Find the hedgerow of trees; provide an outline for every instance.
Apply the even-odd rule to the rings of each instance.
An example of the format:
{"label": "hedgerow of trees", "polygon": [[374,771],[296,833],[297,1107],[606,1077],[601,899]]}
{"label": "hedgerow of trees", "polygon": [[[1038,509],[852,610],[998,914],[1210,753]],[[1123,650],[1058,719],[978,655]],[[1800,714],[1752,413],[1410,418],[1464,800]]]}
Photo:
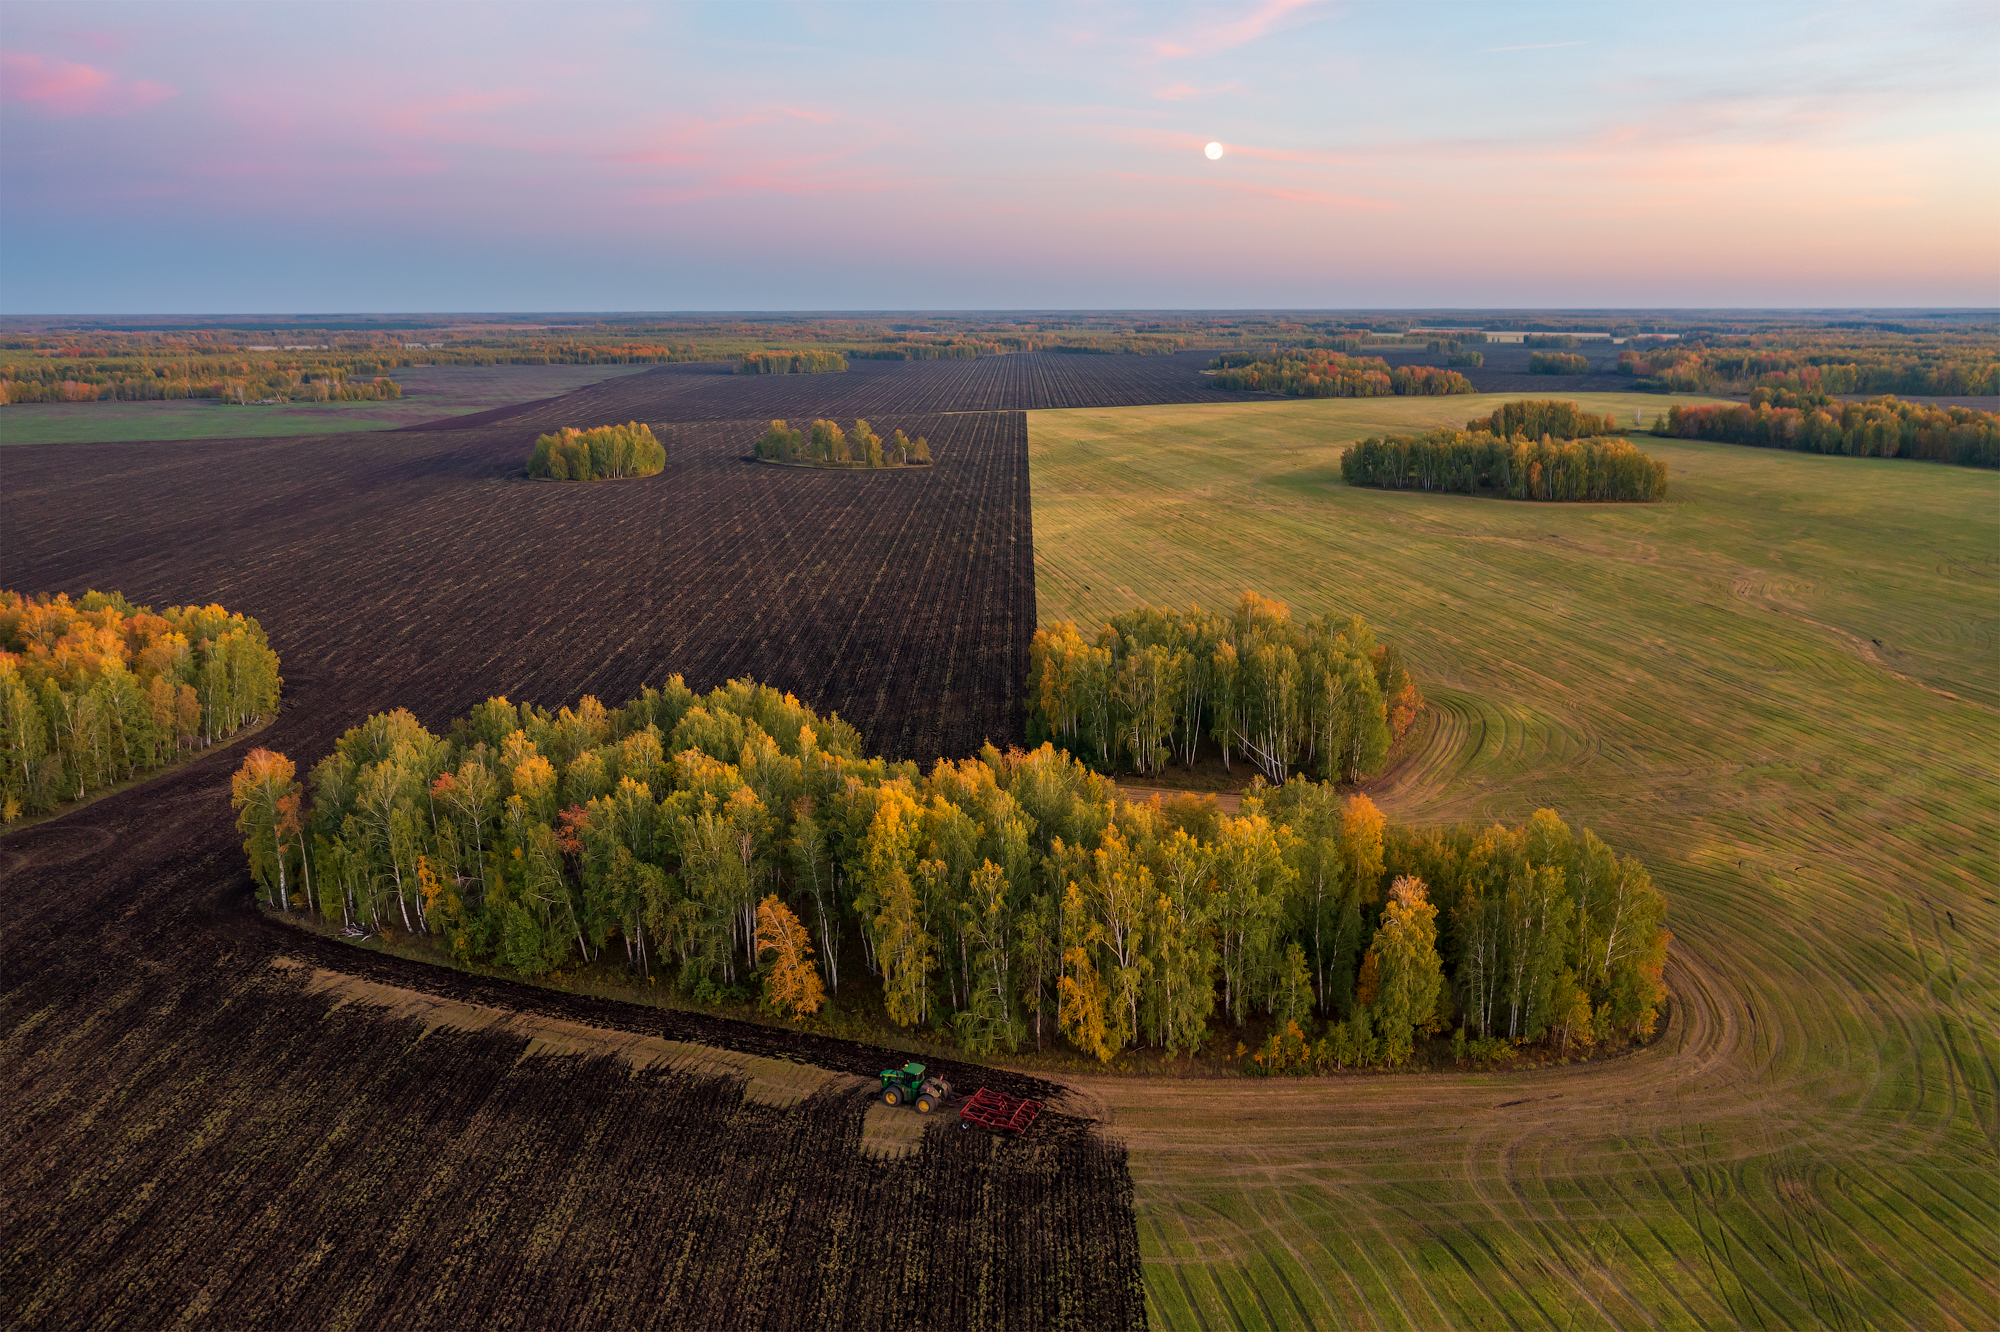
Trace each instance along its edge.
{"label": "hedgerow of trees", "polygon": [[1535,1040],[1566,1048],[1645,1038],[1663,1001],[1664,903],[1642,866],[1543,810],[1521,828],[1393,829],[1369,800],[1297,776],[1276,789],[1255,782],[1235,818],[1200,800],[1133,805],[1110,782],[1050,745],[919,767],[863,755],[854,729],[746,680],[697,698],[677,678],[614,711],[589,698],[553,714],[495,697],[435,736],[404,711],[375,715],[343,737],[302,786],[286,757],[258,749],[238,773],[232,794],[253,874],[273,908],[428,937],[455,958],[538,976],[605,960],[706,1002],[762,994],[772,1009],[800,1017],[856,980],[842,969],[858,955],[892,1020],[988,1056],[1061,1040],[1104,1061],[1135,1044],[1183,1053],[1265,1016],[1275,1031],[1257,1063],[1267,1071],[1401,1063],[1422,1034],[1457,1027],[1457,1041],[1490,1058]]}
{"label": "hedgerow of trees", "polygon": [[1031,643],[1028,728],[1031,742],[1052,740],[1100,771],[1162,772],[1171,758],[1191,767],[1204,743],[1217,747],[1226,766],[1239,754],[1276,783],[1297,771],[1316,772],[1323,780],[1356,780],[1376,772],[1422,708],[1421,694],[1394,647],[1378,645],[1368,624],[1357,616],[1341,622],[1320,615],[1294,622],[1286,604],[1245,591],[1232,616],[1190,607],[1186,612],[1143,606],[1111,618],[1089,642],[1067,620],[1037,631]]}
{"label": "hedgerow of trees", "polygon": [[786,420],[774,420],[755,446],[756,458],[793,464],[835,468],[889,468],[930,464],[931,456],[926,437],[911,439],[898,427],[887,442],[874,432],[865,419],[855,421],[851,435],[831,420],[813,420],[809,434],[791,428]]}
{"label": "hedgerow of trees", "polygon": [[538,435],[527,469],[531,478],[565,481],[582,481],[644,477],[658,474],[665,466],[665,450],[647,425],[634,421],[622,426],[610,425],[586,429],[565,427],[553,434]]}
{"label": "hedgerow of trees", "polygon": [[1519,500],[1589,502],[1657,502],[1666,499],[1667,465],[1642,453],[1625,440],[1531,440],[1522,435],[1504,439],[1489,433],[1443,429],[1412,436],[1370,437],[1342,453],[1342,477],[1349,485],[1473,494],[1488,490]]}
{"label": "hedgerow of trees", "polygon": [[1901,457],[1987,468],[2000,467],[2000,414],[1955,407],[1943,408],[1904,402],[1887,395],[1860,404],[1826,400],[1804,406],[1775,406],[1769,389],[1759,389],[1748,405],[1675,406],[1654,421],[1657,435],[1860,457]]}
{"label": "hedgerow of trees", "polygon": [[785,351],[781,350],[743,352],[737,372],[741,374],[807,374],[845,372],[848,367],[846,358],[840,352],[823,350]]}
{"label": "hedgerow of trees", "polygon": [[280,691],[279,663],[257,621],[212,605],[168,608],[164,613],[133,606],[117,593],[89,592],[73,603],[65,593],[51,599],[0,590],[0,816],[7,822],[84,797],[98,787],[134,778],[167,763],[179,752],[209,746],[277,711]]}
{"label": "hedgerow of trees", "polygon": [[1557,352],[1532,352],[1529,359],[1529,373],[1571,375],[1583,374],[1588,371],[1588,360],[1580,354]]}
{"label": "hedgerow of trees", "polygon": [[1272,354],[1256,353],[1223,354],[1211,362],[1215,387],[1313,398],[1459,394],[1473,392],[1472,384],[1457,372],[1430,366],[1396,367],[1393,371],[1381,357],[1352,357],[1345,353],[1293,348]]}

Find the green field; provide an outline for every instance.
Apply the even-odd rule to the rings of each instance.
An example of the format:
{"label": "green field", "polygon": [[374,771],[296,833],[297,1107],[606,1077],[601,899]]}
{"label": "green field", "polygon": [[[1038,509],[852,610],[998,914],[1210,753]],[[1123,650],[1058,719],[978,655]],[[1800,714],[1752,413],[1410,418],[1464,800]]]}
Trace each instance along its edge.
{"label": "green field", "polygon": [[0,406],[0,445],[143,442],[225,438],[262,438],[391,429],[562,394],[602,380],[652,369],[651,365],[409,367],[390,373],[403,386],[404,396],[396,400],[230,406],[209,399],[61,404],[26,403]]}
{"label": "green field", "polygon": [[[1646,860],[1670,898],[1674,1012],[1654,1046],[1632,1057],[1536,1074],[1386,1076],[1324,1081],[1095,1081],[1084,1090],[1131,1143],[1152,1313],[1163,1326],[1994,1326],[2000,1319],[1999,991],[2000,871],[2000,474],[1635,437],[1672,469],[1668,504],[1597,507],[1356,490],[1338,482],[1341,444],[1369,433],[1464,421],[1502,398],[1299,402],[1034,413],[1029,415],[1039,616],[1095,622],[1138,601],[1226,606],[1251,587],[1308,611],[1359,612],[1405,649],[1433,704],[1411,752],[1378,785],[1377,798],[1402,820],[1508,819],[1550,805]],[[1580,395],[1591,410],[1662,411],[1664,398]]]}

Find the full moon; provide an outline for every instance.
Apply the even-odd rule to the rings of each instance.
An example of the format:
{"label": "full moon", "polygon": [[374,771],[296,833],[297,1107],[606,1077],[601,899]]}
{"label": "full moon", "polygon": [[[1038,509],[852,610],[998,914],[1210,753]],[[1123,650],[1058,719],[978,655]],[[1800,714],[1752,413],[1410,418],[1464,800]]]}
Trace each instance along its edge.
{"label": "full moon", "polygon": [[1218,142],[1210,142],[1205,146],[1204,153],[1209,160],[1218,160],[1223,154],[1223,146]]}

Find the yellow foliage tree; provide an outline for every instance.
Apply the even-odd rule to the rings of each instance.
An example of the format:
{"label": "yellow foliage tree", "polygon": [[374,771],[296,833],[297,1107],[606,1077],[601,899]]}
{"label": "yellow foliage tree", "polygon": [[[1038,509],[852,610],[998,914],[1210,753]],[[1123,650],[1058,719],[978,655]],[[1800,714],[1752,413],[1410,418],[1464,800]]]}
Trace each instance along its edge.
{"label": "yellow foliage tree", "polygon": [[765,998],[769,1006],[797,1020],[817,1012],[824,1003],[824,988],[813,959],[813,951],[805,927],[775,893],[758,903],[756,923],[756,947],[760,964],[767,952],[774,956],[765,984]]}
{"label": "yellow foliage tree", "polygon": [[255,879],[266,888],[272,904],[289,908],[289,887],[286,880],[286,841],[281,825],[287,812],[283,802],[296,796],[295,766],[286,756],[259,747],[250,751],[240,769],[232,777],[232,804],[238,813],[238,830],[245,834],[244,847]]}
{"label": "yellow foliage tree", "polygon": [[1063,971],[1057,983],[1060,1031],[1079,1049],[1108,1063],[1122,1045],[1124,1038],[1111,1030],[1107,1018],[1107,989],[1092,953],[1104,940],[1104,928],[1091,918],[1080,886],[1072,880],[1065,896]]}
{"label": "yellow foliage tree", "polygon": [[1391,1065],[1402,1062],[1412,1052],[1414,1033],[1432,1029],[1442,977],[1441,960],[1436,951],[1436,907],[1429,901],[1425,883],[1411,875],[1396,878],[1370,954],[1377,963],[1379,982],[1371,1016],[1383,1041],[1384,1056]]}

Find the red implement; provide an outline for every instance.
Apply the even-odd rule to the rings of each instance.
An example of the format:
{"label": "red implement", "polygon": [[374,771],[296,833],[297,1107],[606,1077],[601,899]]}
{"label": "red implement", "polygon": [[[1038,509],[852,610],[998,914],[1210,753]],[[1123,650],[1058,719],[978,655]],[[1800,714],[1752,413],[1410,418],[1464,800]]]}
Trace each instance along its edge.
{"label": "red implement", "polygon": [[1032,1124],[1043,1107],[1043,1103],[1032,1099],[1016,1098],[982,1086],[961,1108],[961,1129],[976,1125],[990,1130],[1023,1133]]}

